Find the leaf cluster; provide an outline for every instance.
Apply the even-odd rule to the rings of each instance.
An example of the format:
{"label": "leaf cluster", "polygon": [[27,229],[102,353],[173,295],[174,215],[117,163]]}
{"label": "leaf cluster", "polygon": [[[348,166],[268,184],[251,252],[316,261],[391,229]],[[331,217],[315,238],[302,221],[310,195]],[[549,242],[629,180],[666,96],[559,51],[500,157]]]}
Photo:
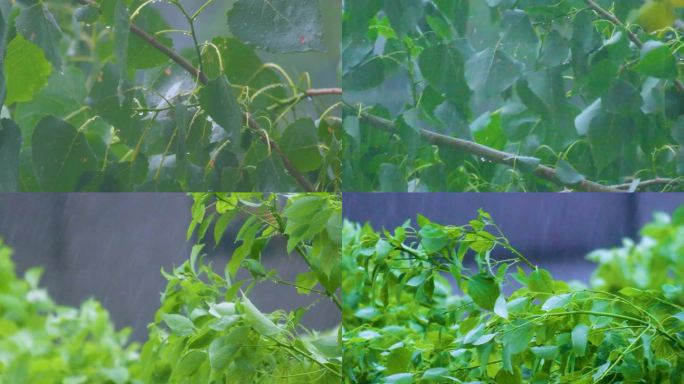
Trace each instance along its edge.
{"label": "leaf cluster", "polygon": [[[339,196],[326,194],[203,194],[195,194],[188,237],[196,232],[200,241],[192,250],[189,260],[169,272],[161,271],[168,282],[153,323],[148,326],[148,338],[142,346],[127,343],[128,330],[116,332],[105,310],[95,300],[89,300],[78,309],[56,306],[38,285],[41,270],[29,270],[24,279],[17,279],[7,248],[0,246],[0,383],[100,383],[104,384],[197,383],[262,383],[285,384],[341,382],[342,359],[338,330],[320,331],[310,329],[301,324],[301,319],[318,300],[308,306],[291,311],[281,310],[263,314],[249,299],[250,292],[257,284],[268,281],[294,288],[302,295],[316,295],[341,306],[337,291],[340,284],[341,202]],[[213,232],[215,246],[219,244],[232,221],[241,225],[235,242],[239,243],[222,275],[217,273],[202,253],[204,238]],[[294,251],[310,268],[291,281],[284,280],[276,270],[266,270],[260,256],[271,242],[282,247],[282,257]],[[250,272],[247,279],[238,270]]]}
{"label": "leaf cluster", "polygon": [[[191,10],[176,0],[154,1],[132,0],[25,0],[5,2],[0,6],[0,103],[3,109],[0,124],[0,159],[4,160],[0,177],[0,191],[325,191],[338,189],[340,170],[339,158],[341,121],[333,114],[338,89],[314,90],[309,73],[291,74],[276,63],[262,61],[265,51],[296,54],[324,48],[322,12],[317,2],[273,0],[237,1],[222,20],[225,33],[200,42],[197,34],[198,18],[214,5],[211,0]],[[185,24],[170,27],[160,11],[176,12]],[[189,43],[190,48],[174,47],[180,41]]]}
{"label": "leaf cluster", "polygon": [[342,81],[345,89],[345,140],[344,171],[357,176],[344,181],[346,190],[417,191],[556,191],[564,189],[679,190],[682,167],[682,141],[684,92],[681,50],[681,30],[671,25],[648,32],[630,15],[642,6],[642,0],[612,1],[574,0],[552,1],[509,0],[476,1],[466,0],[400,1],[345,1]]}
{"label": "leaf cluster", "polygon": [[[343,318],[344,372],[348,382],[381,383],[632,383],[644,382],[681,383],[684,360],[684,309],[682,305],[681,265],[684,261],[680,246],[684,210],[680,209],[671,220],[663,216],[643,229],[641,244],[627,243],[623,249],[596,251],[590,258],[598,262],[591,285],[555,280],[550,272],[532,263],[511,246],[487,213],[481,211],[477,218],[462,226],[440,225],[420,216],[415,229],[409,221],[392,231],[377,232],[370,227],[346,222],[343,231]],[[504,256],[495,258],[491,255],[498,248]]]}

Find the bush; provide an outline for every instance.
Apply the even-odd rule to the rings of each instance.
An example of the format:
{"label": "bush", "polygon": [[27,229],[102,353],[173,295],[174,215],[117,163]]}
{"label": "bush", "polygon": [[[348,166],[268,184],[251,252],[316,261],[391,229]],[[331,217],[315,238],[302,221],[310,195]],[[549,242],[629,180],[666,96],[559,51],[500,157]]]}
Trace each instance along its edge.
{"label": "bush", "polygon": [[[590,286],[554,280],[550,272],[533,264],[511,246],[487,213],[481,211],[477,218],[462,226],[439,225],[419,215],[416,229],[409,222],[391,232],[377,232],[367,225],[345,223],[343,233],[343,318],[344,372],[349,382],[380,383],[490,383],[681,383],[684,378],[684,312],[682,305],[682,284],[684,213],[683,207],[670,219],[663,215],[643,229],[640,245],[628,242],[622,249],[597,251],[589,257],[599,263]],[[495,248],[503,248],[509,256],[499,261],[490,255]],[[506,287],[515,290],[509,295],[503,294]],[[454,294],[456,288],[465,294]]]}
{"label": "bush", "polygon": [[[16,277],[8,248],[0,243],[0,383],[24,384],[47,383],[116,383],[269,383],[273,384],[328,383],[341,381],[341,353],[338,330],[322,331],[310,330],[300,323],[307,308],[264,314],[249,300],[249,291],[257,284],[267,280],[296,288],[302,294],[315,294],[338,305],[340,235],[342,222],[340,196],[325,194],[278,195],[274,194],[196,194],[188,239],[197,230],[201,242],[213,224],[214,244],[219,244],[230,222],[246,215],[236,240],[239,244],[221,276],[203,259],[201,243],[194,246],[190,259],[169,273],[163,272],[168,281],[161,303],[143,346],[127,343],[128,330],[116,332],[106,311],[94,300],[87,301],[79,309],[56,306],[38,285],[40,269],[29,270],[23,280]],[[310,266],[293,281],[284,281],[275,269],[268,271],[261,263],[261,254],[271,239],[285,237],[283,254],[293,251]],[[249,271],[251,279],[237,278],[239,269]]]}

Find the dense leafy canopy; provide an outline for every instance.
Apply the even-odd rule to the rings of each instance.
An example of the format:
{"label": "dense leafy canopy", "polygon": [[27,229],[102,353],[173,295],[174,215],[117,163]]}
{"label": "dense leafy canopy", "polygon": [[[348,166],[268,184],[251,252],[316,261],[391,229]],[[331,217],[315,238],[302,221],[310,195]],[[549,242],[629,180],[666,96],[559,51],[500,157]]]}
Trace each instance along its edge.
{"label": "dense leafy canopy", "polygon": [[[552,191],[571,189],[598,191],[623,190],[679,190],[683,167],[684,92],[682,54],[681,3],[668,0],[649,0],[642,9],[643,0],[507,0],[353,1],[345,1],[343,28],[343,84],[345,91],[345,148],[344,161],[345,191]],[[646,20],[654,3],[663,13],[656,30]]]}
{"label": "dense leafy canopy", "polygon": [[[663,214],[642,229],[642,240],[637,244],[627,239],[623,248],[596,251],[588,257],[598,263],[589,285],[554,280],[548,271],[533,264],[511,246],[487,213],[481,211],[479,217],[462,226],[438,225],[419,215],[417,228],[408,221],[393,231],[377,232],[370,227],[345,222],[343,233],[343,319],[344,373],[349,382],[376,383],[654,383],[681,383],[684,378],[684,257],[682,253],[684,226],[684,208],[680,208],[671,218]],[[495,248],[501,248],[506,255],[499,259],[491,256]]]}
{"label": "dense leafy canopy", "polygon": [[[223,35],[199,42],[196,31],[198,19],[212,4],[211,0],[192,10],[175,0],[153,1],[134,0],[39,0],[31,1],[3,1],[0,5],[0,103],[5,126],[16,125],[21,128],[21,151],[17,154],[14,142],[0,133],[0,158],[4,159],[0,173],[0,191],[292,191],[338,191],[342,164],[339,159],[341,122],[333,113],[339,89],[313,89],[308,73],[290,74],[277,64],[262,61],[263,49],[277,53],[298,53],[323,50],[336,44],[325,44],[323,16],[318,1],[284,1],[238,0],[223,18]],[[182,25],[169,26],[161,12],[180,14]],[[182,40],[190,43],[190,48],[182,49],[173,46]],[[297,140],[287,137],[296,130]]]}
{"label": "dense leafy canopy", "polygon": [[[127,344],[128,331],[115,332],[106,312],[96,301],[87,301],[79,309],[56,306],[38,285],[41,270],[29,270],[23,280],[16,277],[8,248],[0,244],[0,382],[16,384],[69,383],[135,384],[170,383],[262,383],[285,384],[341,382],[341,349],[336,330],[310,330],[300,323],[309,306],[291,311],[279,310],[269,314],[263,313],[248,298],[254,285],[267,280],[292,287],[304,295],[316,294],[341,306],[337,291],[341,281],[340,264],[342,218],[340,196],[325,194],[274,195],[224,194],[196,194],[188,237],[196,233],[200,242],[194,246],[190,259],[170,272],[161,271],[169,281],[153,323],[148,326],[149,336],[144,345]],[[261,254],[271,242],[282,245],[283,255],[294,252],[310,266],[292,281],[284,281],[277,270],[267,270],[261,263]],[[218,247],[232,221],[238,221],[241,226],[235,241],[238,245],[226,267],[225,274],[218,274],[201,254],[207,235]],[[249,272],[249,279],[237,275],[241,269]],[[286,238],[284,242],[271,241],[277,238]]]}

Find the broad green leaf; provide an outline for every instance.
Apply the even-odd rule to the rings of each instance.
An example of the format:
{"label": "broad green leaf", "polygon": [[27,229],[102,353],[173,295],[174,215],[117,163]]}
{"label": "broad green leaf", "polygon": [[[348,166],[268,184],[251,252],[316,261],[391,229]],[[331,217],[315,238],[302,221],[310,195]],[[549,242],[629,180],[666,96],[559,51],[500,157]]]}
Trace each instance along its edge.
{"label": "broad green leaf", "polygon": [[177,335],[185,337],[192,336],[195,332],[195,326],[192,321],[188,318],[184,316],[177,314],[162,314],[161,317],[162,319],[173,333]]}
{"label": "broad green leaf", "polygon": [[587,135],[590,129],[592,121],[597,115],[601,113],[602,104],[601,103],[601,99],[598,99],[590,105],[580,114],[576,117],[575,122],[576,129],[578,134],[582,136]]}
{"label": "broad green leaf", "polygon": [[32,138],[32,162],[37,177],[43,189],[49,191],[74,191],[80,178],[88,171],[94,171],[99,166],[86,140],[85,135],[69,124],[52,116],[48,116],[42,119],[35,128]]}
{"label": "broad green leaf", "polygon": [[494,96],[499,94],[514,84],[522,74],[522,65],[500,49],[498,48],[486,48],[486,49],[473,55],[466,63],[465,72],[465,78],[469,86],[472,90],[480,93],[484,96]]}
{"label": "broad green leaf", "polygon": [[572,341],[573,351],[575,355],[580,357],[585,356],[588,337],[589,331],[589,327],[583,324],[578,324],[573,328],[572,333]]}
{"label": "broad green leaf", "polygon": [[500,35],[505,42],[514,43],[536,44],[538,41],[538,37],[533,27],[530,19],[526,12],[520,9],[515,9],[504,12],[503,18],[501,24],[501,30]]}
{"label": "broad green leaf", "polygon": [[565,307],[570,302],[572,298],[572,294],[563,294],[559,295],[552,296],[546,300],[542,306],[542,311],[549,311]]}
{"label": "broad green leaf", "polygon": [[[128,61],[128,66],[132,68],[151,68],[168,63],[170,59],[160,51],[143,40],[139,36],[132,34],[128,39],[126,56]],[[168,48],[173,49],[173,40],[165,34],[156,34],[156,32],[171,29],[159,12],[159,11],[151,7],[144,7],[133,21],[138,27],[153,35],[162,44]]]}
{"label": "broad green leaf", "polygon": [[449,377],[449,372],[447,368],[441,367],[434,367],[436,368],[431,368],[425,371],[420,379],[427,382],[435,381],[439,382]]}
{"label": "broad green leaf", "polygon": [[[78,111],[83,105],[88,94],[86,88],[86,80],[81,70],[73,66],[65,67],[64,72],[53,72],[49,78],[46,87],[36,94],[30,103],[19,103],[16,107],[14,117],[17,123],[24,128],[24,132],[32,132],[40,119],[47,115],[52,115],[58,117],[66,117]],[[75,116],[70,121],[74,124],[80,124],[84,123],[86,119],[86,114]],[[30,145],[30,140],[27,140],[25,144]]]}
{"label": "broad green leaf", "polygon": [[306,0],[238,0],[228,14],[228,24],[234,36],[246,43],[277,53],[292,52],[319,51],[324,50],[322,17],[318,2]]}
{"label": "broad green leaf", "polygon": [[641,49],[639,62],[636,69],[643,75],[664,79],[671,79],[676,77],[678,73],[677,68],[676,59],[668,45],[661,42],[652,40],[645,42]]}
{"label": "broad green leaf", "polygon": [[384,378],[382,382],[386,384],[411,384],[414,382],[413,378],[413,374],[409,373],[397,373],[388,376]]}
{"label": "broad green leaf", "polygon": [[531,291],[536,292],[549,293],[553,293],[554,289],[553,280],[551,275],[546,269],[537,268],[529,274],[528,279],[528,286]]}
{"label": "broad green leaf", "polygon": [[[119,136],[123,142],[132,146],[136,146],[142,131],[137,120],[133,119],[134,97],[136,94],[132,86],[125,81],[121,76],[121,72],[111,63],[107,63],[98,76],[90,92],[90,97],[89,101],[99,116],[116,128]],[[119,98],[123,95],[123,99]]]}
{"label": "broad green leaf", "polygon": [[502,318],[507,319],[508,319],[508,312],[507,303],[503,295],[500,295],[496,300],[493,311]]}
{"label": "broad green leaf", "polygon": [[353,90],[363,90],[376,87],[380,85],[384,82],[386,74],[386,65],[383,59],[379,58],[374,58],[357,67],[353,68],[343,75],[342,82],[344,89]]}
{"label": "broad green leaf", "polygon": [[423,76],[431,86],[440,92],[459,101],[461,101],[468,98],[470,93],[468,89],[464,76],[465,63],[461,55],[457,50],[445,45],[432,45],[423,50],[418,59],[418,63]]}
{"label": "broad green leaf", "polygon": [[219,337],[213,340],[209,346],[208,351],[209,359],[212,369],[220,372],[226,369],[240,350],[241,346],[249,334],[249,327],[237,327],[229,332],[227,335]]}
{"label": "broad green leaf", "polygon": [[37,2],[22,10],[16,21],[16,27],[18,32],[26,39],[32,42],[43,50],[46,57],[56,69],[60,69],[62,64],[61,51],[58,46],[62,36],[61,30],[52,14],[48,9],[46,5],[41,2]]}
{"label": "broad green leaf", "polygon": [[558,346],[553,345],[551,346],[535,346],[530,348],[531,352],[536,356],[543,359],[548,360],[553,360],[558,354],[559,350]]}
{"label": "broad green leaf", "polygon": [[471,277],[467,285],[467,290],[468,294],[479,307],[488,310],[493,310],[496,302],[500,295],[500,289],[499,285],[491,275],[478,274]]}
{"label": "broad green leaf", "polygon": [[21,132],[19,126],[10,119],[0,119],[0,164],[3,164],[0,167],[0,192],[17,192],[19,185],[19,155],[22,142]]}
{"label": "broad green leaf", "polygon": [[324,162],[319,147],[317,129],[312,120],[308,118],[303,118],[295,121],[286,128],[279,142],[281,148],[299,171],[304,172],[314,171],[320,168]]}
{"label": "broad green leaf", "polygon": [[38,47],[18,34],[8,45],[4,63],[4,71],[6,78],[6,95],[5,104],[9,105],[18,102],[30,101],[47,83],[48,78],[52,70],[52,66],[45,58],[43,51]]}
{"label": "broad green leaf", "polygon": [[446,246],[449,240],[448,235],[441,226],[434,224],[430,223],[422,227],[419,232],[420,238],[420,242],[423,249],[428,253],[434,253],[439,251]]}
{"label": "broad green leaf", "polygon": [[318,281],[317,274],[313,271],[310,271],[297,274],[295,281],[296,286],[297,285],[296,289],[299,294],[307,295],[311,294],[311,290],[317,285]]}
{"label": "broad green leaf", "polygon": [[511,354],[516,354],[522,352],[528,348],[528,345],[534,335],[535,327],[533,323],[526,320],[516,320],[507,326],[507,332],[504,333],[502,340],[505,348],[508,349]]}
{"label": "broad green leaf", "polygon": [[264,336],[274,336],[284,331],[285,330],[278,326],[255,307],[247,297],[243,296],[242,301],[242,308],[244,312],[244,318],[258,333]]}
{"label": "broad green leaf", "polygon": [[560,159],[557,164],[555,172],[555,176],[563,183],[569,185],[574,185],[579,183],[585,180],[585,177],[574,169],[570,163],[566,160]]}
{"label": "broad green leaf", "polygon": [[221,126],[227,134],[233,148],[239,148],[240,144],[243,114],[231,87],[226,78],[222,77],[210,81],[203,87],[199,91],[200,104],[217,124]]}
{"label": "broad green leaf", "polygon": [[471,123],[470,128],[473,137],[477,143],[496,149],[502,149],[506,143],[506,138],[503,131],[501,121],[501,116],[499,113],[491,114],[490,112],[486,112]]}
{"label": "broad green leaf", "polygon": [[207,354],[203,351],[193,350],[186,353],[180,360],[174,371],[175,376],[183,378],[187,377],[195,373],[199,369],[201,365],[207,358]]}

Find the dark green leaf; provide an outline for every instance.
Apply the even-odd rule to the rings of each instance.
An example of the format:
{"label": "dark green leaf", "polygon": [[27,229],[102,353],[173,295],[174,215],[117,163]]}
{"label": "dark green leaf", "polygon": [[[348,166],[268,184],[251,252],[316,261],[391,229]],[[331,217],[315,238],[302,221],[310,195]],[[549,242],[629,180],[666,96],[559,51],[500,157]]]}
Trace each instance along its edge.
{"label": "dark green leaf", "polygon": [[274,52],[291,52],[320,51],[324,50],[322,18],[318,2],[306,0],[238,0],[228,14],[228,23],[234,36],[249,44]]}
{"label": "dark green leaf", "polygon": [[49,191],[74,191],[79,180],[85,172],[97,169],[97,163],[83,133],[67,123],[51,116],[42,119],[35,128],[32,138],[32,160],[36,175],[43,189]]}

